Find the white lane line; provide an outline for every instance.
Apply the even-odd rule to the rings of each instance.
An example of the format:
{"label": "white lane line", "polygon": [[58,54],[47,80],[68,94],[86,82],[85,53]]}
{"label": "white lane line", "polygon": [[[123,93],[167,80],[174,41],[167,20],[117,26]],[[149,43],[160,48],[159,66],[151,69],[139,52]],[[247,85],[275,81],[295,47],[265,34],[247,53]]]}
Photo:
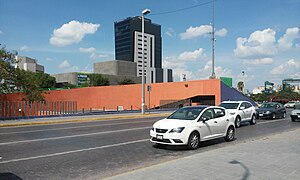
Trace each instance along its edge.
{"label": "white lane line", "polygon": [[[119,125],[134,124],[148,122],[152,122],[151,120],[147,120],[147,121],[130,122],[111,123],[109,124],[93,125],[78,126],[74,127],[57,128],[55,130],[54,128],[48,129],[35,130],[27,131],[19,131],[3,133],[0,133],[0,135],[18,134],[25,133],[32,133],[36,132],[51,131],[61,130],[76,129],[82,128],[95,127],[99,127],[106,126]],[[153,122],[156,121],[158,120],[153,120]]]}
{"label": "white lane line", "polygon": [[283,121],[287,121],[287,119],[281,119],[277,120],[273,120],[262,122],[256,123],[259,124],[265,124],[270,123]]}
{"label": "white lane line", "polygon": [[138,143],[142,142],[149,141],[149,139],[143,139],[139,140],[127,142],[115,144],[102,146],[90,148],[81,149],[77,150],[63,152],[50,154],[43,155],[30,157],[25,158],[15,159],[4,161],[0,161],[0,164],[4,164],[14,162],[24,161],[29,160],[34,160],[34,159],[50,157],[64,155],[73,153],[77,153],[81,152],[94,150],[108,148],[119,146],[131,144]]}
{"label": "white lane line", "polygon": [[41,141],[54,140],[70,138],[78,137],[91,136],[95,135],[104,134],[120,132],[135,131],[133,130],[149,129],[150,131],[151,126],[149,126],[145,127],[136,128],[126,129],[119,130],[107,131],[94,133],[82,134],[76,135],[64,136],[48,138],[36,139],[30,140],[18,141],[14,141],[10,142],[0,143],[0,147],[2,145],[8,145],[22,143],[36,142]]}

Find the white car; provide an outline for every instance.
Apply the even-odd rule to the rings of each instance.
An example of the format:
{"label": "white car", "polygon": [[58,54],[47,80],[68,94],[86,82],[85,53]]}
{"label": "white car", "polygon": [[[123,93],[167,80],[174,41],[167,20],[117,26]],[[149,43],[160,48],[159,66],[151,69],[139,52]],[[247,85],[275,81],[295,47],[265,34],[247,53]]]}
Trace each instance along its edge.
{"label": "white car", "polygon": [[295,101],[290,101],[287,103],[283,105],[287,108],[294,108],[294,107],[297,102]]}
{"label": "white car", "polygon": [[300,103],[296,103],[294,107],[294,110],[292,111],[290,117],[291,115],[291,119],[293,122],[300,119]]}
{"label": "white car", "polygon": [[234,141],[235,135],[234,118],[230,115],[226,109],[221,107],[215,106],[192,106],[180,108],[168,117],[164,119],[158,121],[154,123],[153,127],[150,131],[150,141],[154,143],[160,144],[173,145],[187,145],[189,149],[197,149],[201,141],[204,141],[223,137],[227,141]]}
{"label": "white car", "polygon": [[242,122],[246,122],[248,121],[252,125],[256,124],[256,110],[255,108],[250,102],[246,101],[223,101],[219,106],[226,108],[229,112],[230,114],[234,116],[235,122],[235,127],[238,128],[240,127]]}

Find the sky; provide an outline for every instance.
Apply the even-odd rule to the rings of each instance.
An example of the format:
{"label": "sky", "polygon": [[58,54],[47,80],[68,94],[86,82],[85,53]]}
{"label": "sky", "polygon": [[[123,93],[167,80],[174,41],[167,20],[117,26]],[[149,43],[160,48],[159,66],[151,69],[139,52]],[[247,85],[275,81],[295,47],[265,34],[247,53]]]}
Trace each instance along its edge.
{"label": "sky", "polygon": [[[211,75],[212,69],[211,31],[212,13],[212,0],[206,0],[106,0],[0,0],[0,44],[4,45],[8,51],[17,51],[20,56],[27,56],[38,60],[39,64],[44,65],[46,73],[53,74],[68,72],[93,72],[93,63],[114,60],[114,22],[135,16],[140,16],[143,10],[147,8],[151,10],[151,14],[145,15],[155,23],[161,25],[163,68],[173,69],[174,81],[181,81],[185,73],[187,80],[207,79]],[[279,85],[284,78],[300,78],[300,0],[215,0],[214,7],[215,43],[215,72],[217,77],[232,77],[234,88],[239,81],[244,81],[246,88],[251,92],[253,88],[264,85],[265,80]]]}

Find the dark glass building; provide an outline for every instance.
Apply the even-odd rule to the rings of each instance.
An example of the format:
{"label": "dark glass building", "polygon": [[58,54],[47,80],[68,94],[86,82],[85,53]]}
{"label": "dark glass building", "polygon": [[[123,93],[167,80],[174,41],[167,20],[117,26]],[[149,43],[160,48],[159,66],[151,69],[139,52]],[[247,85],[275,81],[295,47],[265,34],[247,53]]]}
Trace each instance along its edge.
{"label": "dark glass building", "polygon": [[[142,32],[142,21],[140,16],[135,16],[137,17],[130,17],[124,20],[115,22],[114,24],[115,32],[115,60],[135,61],[135,54],[137,51],[137,46],[135,46],[136,39],[135,38],[135,32]],[[161,30],[161,26],[157,24],[152,23],[150,19],[145,18],[145,34],[153,35],[154,37],[154,63],[152,67],[155,68],[162,68],[162,45]],[[147,47],[147,42],[146,45]]]}

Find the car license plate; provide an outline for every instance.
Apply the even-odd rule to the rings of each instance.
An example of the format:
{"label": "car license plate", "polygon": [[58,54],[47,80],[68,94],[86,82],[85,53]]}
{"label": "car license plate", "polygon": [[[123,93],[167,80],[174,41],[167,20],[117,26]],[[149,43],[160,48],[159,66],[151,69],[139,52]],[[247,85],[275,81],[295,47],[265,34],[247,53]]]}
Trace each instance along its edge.
{"label": "car license plate", "polygon": [[259,116],[263,116],[263,114],[259,114]]}
{"label": "car license plate", "polygon": [[157,135],[156,138],[160,140],[163,140],[163,135]]}

